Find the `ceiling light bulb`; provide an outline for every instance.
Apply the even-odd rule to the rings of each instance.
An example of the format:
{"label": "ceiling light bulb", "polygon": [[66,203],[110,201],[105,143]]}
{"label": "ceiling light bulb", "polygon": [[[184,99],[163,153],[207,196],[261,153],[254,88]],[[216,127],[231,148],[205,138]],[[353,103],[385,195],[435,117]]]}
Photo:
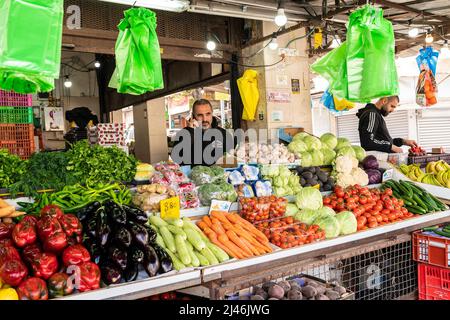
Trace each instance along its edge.
{"label": "ceiling light bulb", "polygon": [[273,37],[270,42],[269,44],[269,48],[272,50],[274,50],[278,49],[278,46],[277,37]]}
{"label": "ceiling light bulb", "polygon": [[419,29],[415,27],[411,28],[410,28],[408,32],[409,37],[413,38],[417,37],[419,33]]}
{"label": "ceiling light bulb", "polygon": [[215,42],[210,40],[211,41],[208,41],[206,46],[209,51],[214,51],[216,48],[216,44]]}
{"label": "ceiling light bulb", "polygon": [[101,63],[99,61],[95,61],[94,65],[96,69],[97,68],[100,68],[101,67]]}
{"label": "ceiling light bulb", "polygon": [[444,44],[440,51],[440,58],[449,58],[450,56],[450,50],[448,44],[448,40],[445,40]]}
{"label": "ceiling light bulb", "polygon": [[286,25],[288,19],[287,18],[285,14],[284,9],[280,8],[277,13],[276,17],[275,18],[275,24],[280,27],[282,27]]}
{"label": "ceiling light bulb", "polygon": [[433,43],[434,39],[432,35],[429,33],[427,33],[425,40],[426,43],[429,44]]}
{"label": "ceiling light bulb", "polygon": [[339,37],[338,36],[336,37],[332,40],[332,42],[330,46],[330,48],[337,48],[341,45],[341,41]]}
{"label": "ceiling light bulb", "polygon": [[69,78],[68,76],[65,77],[64,86],[67,88],[71,88],[73,83],[72,82]]}

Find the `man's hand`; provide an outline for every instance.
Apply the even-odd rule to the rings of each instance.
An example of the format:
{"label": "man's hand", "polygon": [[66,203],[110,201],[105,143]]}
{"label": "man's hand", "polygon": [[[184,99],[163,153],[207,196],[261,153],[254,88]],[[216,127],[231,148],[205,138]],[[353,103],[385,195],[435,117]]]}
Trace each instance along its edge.
{"label": "man's hand", "polygon": [[417,141],[412,140],[408,140],[404,139],[403,141],[404,145],[406,145],[410,147],[416,147],[419,145],[415,142]]}
{"label": "man's hand", "polygon": [[195,128],[198,127],[198,123],[195,119],[191,117],[188,121],[187,124],[187,126],[191,128]]}
{"label": "man's hand", "polygon": [[403,153],[403,149],[394,145],[393,144],[391,150],[395,153]]}

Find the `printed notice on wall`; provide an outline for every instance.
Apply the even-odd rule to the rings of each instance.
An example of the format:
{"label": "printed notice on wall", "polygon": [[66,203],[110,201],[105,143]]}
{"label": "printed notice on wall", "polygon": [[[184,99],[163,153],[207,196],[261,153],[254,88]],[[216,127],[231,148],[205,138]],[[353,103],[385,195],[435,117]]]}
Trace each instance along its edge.
{"label": "printed notice on wall", "polygon": [[280,74],[276,75],[276,79],[277,85],[278,86],[288,87],[288,79],[287,75],[278,75]]}
{"label": "printed notice on wall", "polygon": [[267,101],[269,102],[286,103],[290,103],[291,101],[291,94],[286,92],[270,91],[268,91],[267,96]]}
{"label": "printed notice on wall", "polygon": [[283,111],[273,111],[271,114],[271,121],[274,122],[283,122]]}
{"label": "printed notice on wall", "polygon": [[291,82],[292,94],[300,94],[300,80],[298,79],[291,79]]}

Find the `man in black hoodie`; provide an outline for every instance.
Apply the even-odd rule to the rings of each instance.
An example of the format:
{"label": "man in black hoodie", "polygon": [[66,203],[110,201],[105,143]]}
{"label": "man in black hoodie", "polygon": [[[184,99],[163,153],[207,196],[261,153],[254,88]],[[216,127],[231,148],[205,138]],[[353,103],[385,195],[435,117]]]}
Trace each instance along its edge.
{"label": "man in black hoodie", "polygon": [[397,96],[388,97],[382,98],[374,104],[370,103],[358,111],[357,116],[359,119],[359,127],[358,127],[361,145],[366,151],[378,151],[388,153],[402,153],[403,151],[400,147],[404,145],[412,147],[417,146],[417,144],[414,140],[410,140],[399,138],[392,139],[387,129],[385,121],[382,117],[385,117],[395,110],[399,102],[399,97]]}

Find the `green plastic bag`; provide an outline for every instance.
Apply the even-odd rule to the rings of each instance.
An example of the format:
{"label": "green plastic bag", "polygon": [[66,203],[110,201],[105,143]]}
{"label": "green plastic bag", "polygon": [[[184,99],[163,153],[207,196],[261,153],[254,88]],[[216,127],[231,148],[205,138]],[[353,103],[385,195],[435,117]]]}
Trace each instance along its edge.
{"label": "green plastic bag", "polygon": [[50,92],[54,87],[54,80],[59,77],[61,54],[62,31],[64,11],[64,0],[0,0],[0,88],[21,93]]}
{"label": "green plastic bag", "polygon": [[395,61],[395,41],[393,27],[391,22],[383,18],[383,9],[368,5],[354,12],[350,15],[347,36],[347,68],[348,100],[358,102],[366,102],[376,98],[397,95],[399,94],[399,88],[397,72]]}
{"label": "green plastic bag", "polygon": [[119,33],[115,48],[116,68],[109,83],[109,87],[116,88],[119,93],[138,95],[151,91],[164,88],[161,60],[160,48],[156,32],[156,13],[145,8],[132,8],[124,12],[124,17],[118,25]]}
{"label": "green plastic bag", "polygon": [[334,49],[323,57],[315,62],[311,67],[313,71],[319,74],[323,77],[329,82],[329,86],[328,90],[333,94],[331,95],[341,98],[345,98],[348,96],[347,81],[347,69],[346,58],[347,46],[346,42],[343,42],[342,45]]}

